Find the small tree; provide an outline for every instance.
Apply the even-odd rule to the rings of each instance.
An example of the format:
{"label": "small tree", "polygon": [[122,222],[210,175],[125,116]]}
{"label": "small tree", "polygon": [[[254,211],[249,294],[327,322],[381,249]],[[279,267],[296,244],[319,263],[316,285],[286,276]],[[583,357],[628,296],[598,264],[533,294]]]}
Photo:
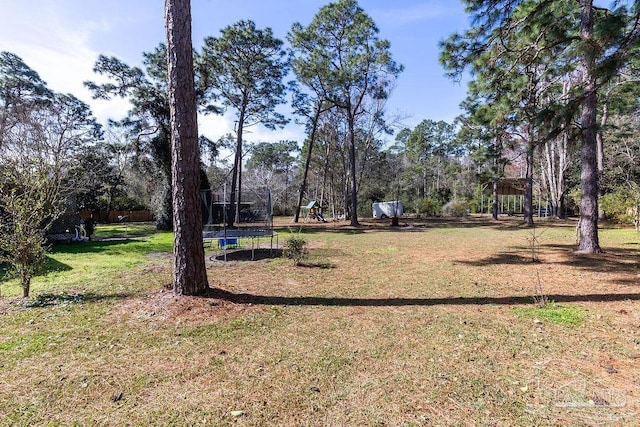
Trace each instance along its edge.
{"label": "small tree", "polygon": [[284,255],[288,258],[293,260],[296,266],[300,266],[308,254],[306,246],[306,240],[301,237],[291,236],[286,242],[285,246]]}
{"label": "small tree", "polygon": [[23,173],[17,166],[10,164],[5,164],[0,179],[0,262],[8,264],[9,274],[18,278],[25,298],[29,296],[31,280],[45,262],[47,249],[45,235],[47,230],[51,224],[59,215],[58,203],[59,197],[59,189],[51,186],[45,175],[37,173]]}

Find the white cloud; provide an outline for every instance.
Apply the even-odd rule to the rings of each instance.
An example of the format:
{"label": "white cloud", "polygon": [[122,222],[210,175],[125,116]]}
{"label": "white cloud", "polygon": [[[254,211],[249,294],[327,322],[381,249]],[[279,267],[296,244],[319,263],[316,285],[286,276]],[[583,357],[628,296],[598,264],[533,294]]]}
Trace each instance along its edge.
{"label": "white cloud", "polygon": [[[4,3],[0,8],[5,18],[0,29],[0,50],[9,51],[21,57],[28,66],[36,71],[52,90],[63,93],[71,93],[86,102],[91,104],[91,94],[83,85],[84,81],[96,78],[92,68],[98,54],[89,46],[90,36],[95,29],[105,29],[105,23],[85,22],[68,22],[61,14],[55,3],[44,2],[38,4],[37,8],[12,7]],[[106,120],[106,116],[100,116],[98,111],[93,111],[101,121]]]}

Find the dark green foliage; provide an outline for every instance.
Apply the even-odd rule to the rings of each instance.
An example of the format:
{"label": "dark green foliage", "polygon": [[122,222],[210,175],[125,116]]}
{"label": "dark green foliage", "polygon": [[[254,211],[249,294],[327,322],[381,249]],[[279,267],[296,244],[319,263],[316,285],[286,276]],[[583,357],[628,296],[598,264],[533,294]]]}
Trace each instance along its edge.
{"label": "dark green foliage", "polygon": [[86,234],[86,235],[90,240],[94,234],[95,230],[95,222],[93,218],[88,218],[84,220],[84,227]]}
{"label": "dark green foliage", "polygon": [[439,216],[442,212],[442,203],[434,198],[432,197],[428,197],[421,199],[417,200],[415,204],[415,210],[417,214],[429,216]]}
{"label": "dark green foliage", "polygon": [[49,103],[53,93],[46,87],[46,83],[42,81],[37,72],[28,67],[17,55],[4,51],[0,53],[0,147],[2,147],[7,135],[12,129],[26,118],[34,108],[45,106]]}
{"label": "dark green foliage", "polygon": [[290,168],[296,159],[295,154],[300,150],[296,141],[279,141],[272,143],[261,142],[253,146],[251,150],[251,156],[247,162],[247,169],[262,167],[278,172],[282,172]]}
{"label": "dark green foliage", "polygon": [[[132,106],[126,118],[113,124],[125,130],[127,138],[130,142],[128,149],[135,154],[134,163],[141,173],[152,176],[151,180],[155,185],[152,203],[156,216],[156,224],[159,230],[172,230],[171,155],[170,122],[167,81],[167,53],[165,44],[160,44],[154,51],[143,53],[144,71],[137,67],[131,67],[117,58],[100,55],[94,67],[95,72],[108,78],[110,82],[99,84],[92,82],[84,83],[92,91],[94,98],[107,99],[119,97],[128,99]],[[199,102],[203,111],[214,111],[215,108],[207,104],[206,98],[200,93]]]}

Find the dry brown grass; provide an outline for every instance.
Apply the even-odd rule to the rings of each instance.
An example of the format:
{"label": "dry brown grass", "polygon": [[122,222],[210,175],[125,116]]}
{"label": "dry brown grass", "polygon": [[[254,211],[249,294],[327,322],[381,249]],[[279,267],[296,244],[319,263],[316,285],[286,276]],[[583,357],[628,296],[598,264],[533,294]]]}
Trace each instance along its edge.
{"label": "dry brown grass", "polygon": [[[550,221],[540,226],[539,263],[532,263],[528,241],[532,232],[511,219],[496,224],[482,217],[460,220],[412,220],[395,229],[382,222],[366,222],[357,229],[344,224],[305,224],[302,231],[311,251],[305,266],[296,267],[287,259],[223,262],[208,260],[211,291],[206,296],[177,298],[161,285],[170,283],[170,255],[156,255],[141,269],[122,274],[120,279],[145,290],[120,298],[106,298],[81,304],[25,309],[6,300],[0,303],[0,352],[0,424],[35,425],[286,425],[334,426],[351,425],[639,425],[640,409],[640,284],[637,235],[625,230],[603,230],[601,239],[606,254],[594,256],[573,254],[574,225]],[[576,324],[554,322],[536,314],[533,301],[540,277],[540,287],[559,310],[581,314]]]}

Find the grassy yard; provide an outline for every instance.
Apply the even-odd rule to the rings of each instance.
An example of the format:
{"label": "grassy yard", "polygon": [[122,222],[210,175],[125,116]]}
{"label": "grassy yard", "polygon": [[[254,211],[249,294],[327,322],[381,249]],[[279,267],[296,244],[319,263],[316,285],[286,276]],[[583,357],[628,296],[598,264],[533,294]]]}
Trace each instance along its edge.
{"label": "grassy yard", "polygon": [[172,235],[139,227],[98,229],[99,241],[56,247],[48,258],[48,271],[32,281],[32,298],[23,301],[15,281],[0,282],[0,425],[204,425],[274,426],[591,425],[640,425],[640,236],[629,229],[604,228],[600,237],[604,255],[574,255],[575,223],[540,222],[535,230],[521,227],[513,217],[497,223],[483,217],[460,220],[412,220],[395,229],[382,222],[366,222],[356,229],[343,224],[305,224],[290,230],[283,219],[278,242],[282,245],[291,234],[306,239],[310,257],[299,267],[286,258],[220,262],[206,254],[211,292],[201,297],[174,297],[170,289]]}

